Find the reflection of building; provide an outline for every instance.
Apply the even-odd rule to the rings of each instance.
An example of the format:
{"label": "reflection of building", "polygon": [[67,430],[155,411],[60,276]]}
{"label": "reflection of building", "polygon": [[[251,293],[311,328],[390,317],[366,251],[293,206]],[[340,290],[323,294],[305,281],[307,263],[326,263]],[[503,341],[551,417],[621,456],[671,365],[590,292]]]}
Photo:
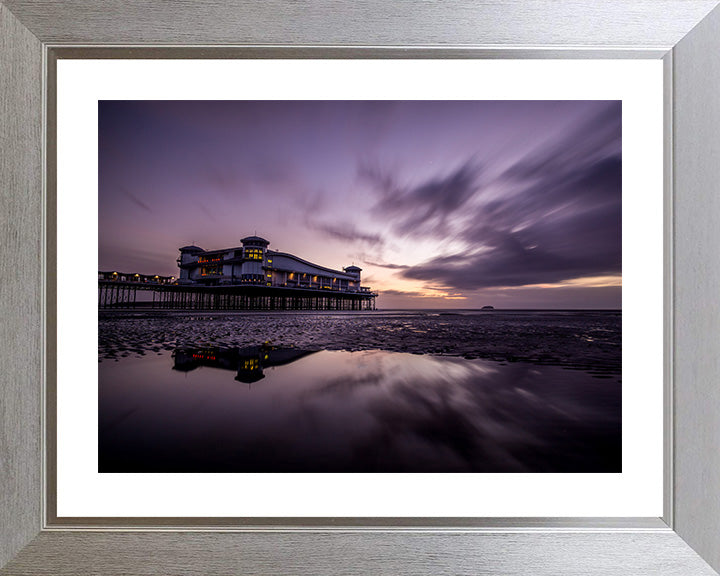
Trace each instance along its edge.
{"label": "reflection of building", "polygon": [[316,265],[291,254],[267,249],[269,242],[257,236],[250,236],[241,240],[243,246],[216,250],[206,251],[196,246],[186,246],[180,249],[180,256],[177,261],[180,269],[178,284],[193,285],[214,285],[223,286],[250,285],[352,293],[370,293],[370,288],[361,287],[360,268],[356,266],[349,266],[340,271]]}
{"label": "reflection of building", "polygon": [[313,351],[273,346],[266,343],[259,346],[253,346],[241,348],[213,347],[190,348],[184,347],[176,349],[174,353],[174,364],[173,369],[186,372],[193,370],[200,366],[205,366],[237,371],[236,380],[246,383],[252,383],[264,378],[263,369],[270,367],[288,364],[312,353]]}

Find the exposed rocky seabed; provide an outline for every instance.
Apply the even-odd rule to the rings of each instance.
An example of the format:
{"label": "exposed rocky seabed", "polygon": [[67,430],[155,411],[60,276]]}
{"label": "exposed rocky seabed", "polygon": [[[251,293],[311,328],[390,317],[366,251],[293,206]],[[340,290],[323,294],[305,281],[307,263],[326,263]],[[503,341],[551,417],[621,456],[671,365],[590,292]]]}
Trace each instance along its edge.
{"label": "exposed rocky seabed", "polygon": [[99,319],[99,358],[102,363],[127,357],[170,353],[178,347],[218,346],[233,347],[253,346],[268,341],[275,345],[317,350],[378,350],[493,360],[500,362],[526,362],[586,371],[599,378],[619,378],[621,371],[622,312],[586,311],[496,311],[491,312],[465,311],[270,312],[124,311],[101,312]]}

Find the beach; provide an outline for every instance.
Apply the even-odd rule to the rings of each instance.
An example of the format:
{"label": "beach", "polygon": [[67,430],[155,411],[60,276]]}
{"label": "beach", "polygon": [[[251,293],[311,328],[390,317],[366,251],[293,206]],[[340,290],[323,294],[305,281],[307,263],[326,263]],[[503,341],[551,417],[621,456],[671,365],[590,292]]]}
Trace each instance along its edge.
{"label": "beach", "polygon": [[101,315],[99,326],[99,470],[103,472],[621,472],[621,316],[620,312],[512,311],[439,311],[425,310],[351,313],[222,313],[125,311]]}
{"label": "beach", "polygon": [[340,350],[353,351],[378,349],[387,351],[486,359],[501,362],[521,361],[588,371],[594,375],[619,378],[621,373],[622,316],[619,311],[398,311],[365,312],[187,312],[141,311],[101,312],[99,322],[99,359],[103,361],[173,350],[177,347],[209,345],[239,347],[269,342],[279,345],[321,350]]}

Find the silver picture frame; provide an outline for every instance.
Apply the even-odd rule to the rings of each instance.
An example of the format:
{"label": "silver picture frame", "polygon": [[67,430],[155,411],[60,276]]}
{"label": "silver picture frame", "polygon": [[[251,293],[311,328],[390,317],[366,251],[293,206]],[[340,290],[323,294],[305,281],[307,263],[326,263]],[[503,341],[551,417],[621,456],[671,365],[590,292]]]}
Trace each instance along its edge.
{"label": "silver picture frame", "polygon": [[[405,1],[269,2],[117,0],[0,0],[0,296],[2,356],[0,379],[0,574],[361,574],[554,574],[713,575],[720,569],[720,345],[714,330],[720,323],[720,226],[715,225],[720,211],[720,9],[718,0],[620,0],[613,2],[574,1],[462,0],[451,3]],[[662,518],[414,518],[98,519],[58,518],[54,498],[54,325],[55,223],[54,69],[59,58],[637,58],[662,59],[665,72],[665,438],[664,512]]]}

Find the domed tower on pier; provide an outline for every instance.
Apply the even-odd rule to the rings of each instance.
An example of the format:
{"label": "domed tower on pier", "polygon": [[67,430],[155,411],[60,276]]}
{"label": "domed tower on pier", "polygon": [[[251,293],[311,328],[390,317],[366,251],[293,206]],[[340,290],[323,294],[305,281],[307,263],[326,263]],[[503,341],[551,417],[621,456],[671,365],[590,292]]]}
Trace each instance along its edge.
{"label": "domed tower on pier", "polygon": [[360,290],[361,284],[361,271],[362,269],[354,265],[346,267],[342,270],[353,279],[348,282],[348,289],[355,291]]}
{"label": "domed tower on pier", "polygon": [[243,248],[243,252],[241,268],[241,283],[265,284],[265,279],[263,268],[266,262],[266,252],[269,241],[257,236],[249,236],[241,240]]}
{"label": "domed tower on pier", "polygon": [[362,269],[357,266],[353,265],[343,268],[344,272],[351,276],[353,276],[357,278],[358,282],[360,281],[360,274],[362,270]]}

